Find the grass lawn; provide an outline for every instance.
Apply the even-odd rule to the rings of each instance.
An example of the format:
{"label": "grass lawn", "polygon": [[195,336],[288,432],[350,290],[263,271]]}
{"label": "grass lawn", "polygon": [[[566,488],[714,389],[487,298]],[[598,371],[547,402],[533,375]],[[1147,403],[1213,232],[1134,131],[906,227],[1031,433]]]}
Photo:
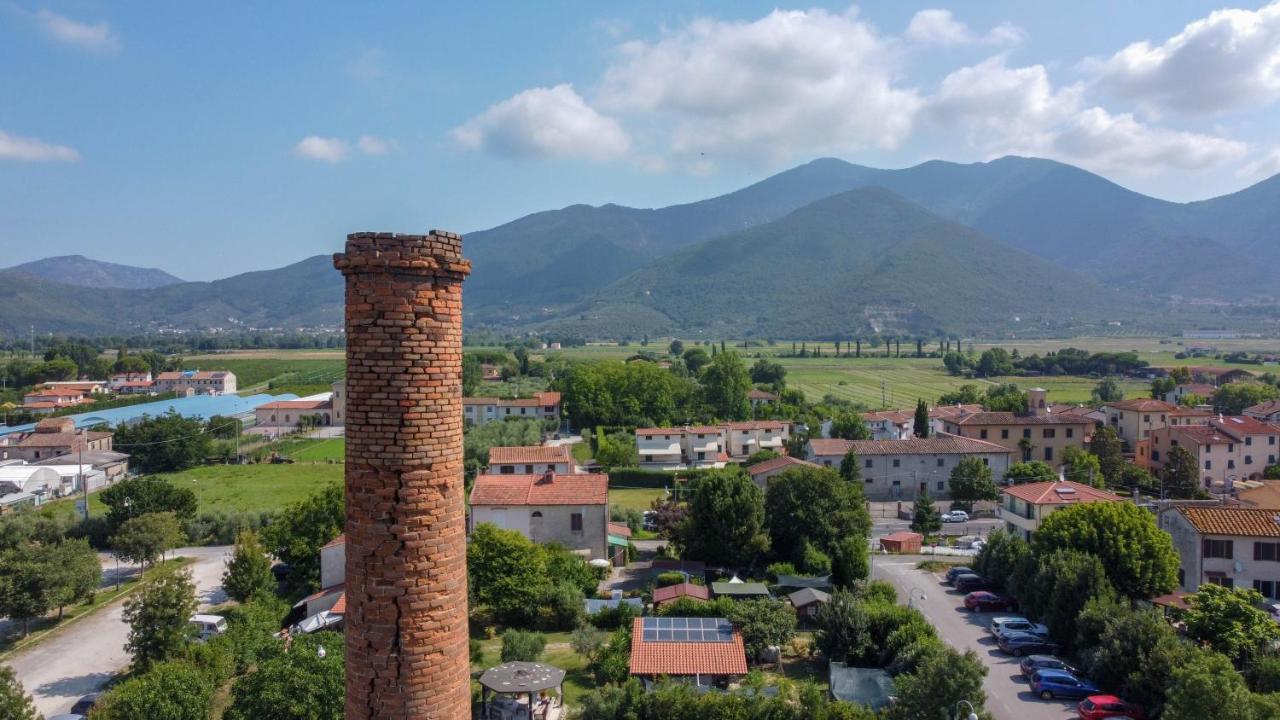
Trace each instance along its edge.
{"label": "grass lawn", "polygon": [[113,585],[99,590],[91,602],[67,606],[64,610],[62,620],[58,619],[56,613],[30,622],[30,633],[25,637],[19,637],[17,633],[0,637],[0,660],[13,653],[34,645],[79,618],[87,615],[110,603],[128,595],[138,588],[142,580],[155,576],[164,567],[180,567],[188,564],[192,561],[187,558],[174,558],[148,570],[142,575],[132,575],[122,580],[119,590]]}
{"label": "grass lawn", "polygon": [[265,446],[261,449],[269,452],[274,449],[279,451],[282,455],[303,463],[337,461],[345,460],[345,438],[303,438],[287,440]]}
{"label": "grass lawn", "polygon": [[649,510],[654,500],[665,498],[667,494],[666,490],[654,488],[609,488],[609,504],[622,509],[633,509],[639,511]]}
{"label": "grass lawn", "polygon": [[571,450],[574,460],[583,465],[593,459],[593,455],[590,442],[584,442],[580,443],[576,443],[572,446]]}

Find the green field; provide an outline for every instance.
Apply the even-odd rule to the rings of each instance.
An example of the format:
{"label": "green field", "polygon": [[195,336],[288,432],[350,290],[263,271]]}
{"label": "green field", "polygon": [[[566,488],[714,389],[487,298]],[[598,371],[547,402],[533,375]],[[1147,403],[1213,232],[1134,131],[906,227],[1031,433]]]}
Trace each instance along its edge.
{"label": "green field", "polygon": [[264,389],[269,382],[274,392],[292,392],[303,395],[327,391],[332,382],[342,377],[345,365],[344,354],[340,351],[298,351],[275,350],[271,351],[246,351],[195,356],[184,358],[184,369],[226,369],[236,374],[238,386],[241,392],[253,389]]}
{"label": "green field", "polygon": [[667,497],[667,491],[662,489],[654,488],[609,488],[608,497],[610,505],[625,510],[631,510],[644,511],[650,509],[653,501]]}

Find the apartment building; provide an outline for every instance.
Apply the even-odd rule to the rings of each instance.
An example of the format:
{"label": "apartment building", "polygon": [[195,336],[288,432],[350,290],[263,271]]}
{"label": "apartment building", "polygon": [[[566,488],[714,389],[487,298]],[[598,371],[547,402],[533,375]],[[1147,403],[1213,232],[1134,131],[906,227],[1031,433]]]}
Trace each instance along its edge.
{"label": "apartment building", "polygon": [[1117,432],[1118,437],[1132,447],[1136,447],[1137,443],[1148,439],[1152,431],[1169,425],[1170,415],[1179,409],[1176,405],[1152,398],[1136,398],[1127,400],[1105,403],[1101,408],[1106,418],[1105,423]]}
{"label": "apartment building", "polygon": [[1280,600],[1280,511],[1269,509],[1175,505],[1159,511],[1157,520],[1160,527],[1170,534],[1180,559],[1178,581],[1182,590],[1194,593],[1201,585],[1212,583],[1228,587],[1253,588],[1270,600]]}
{"label": "apartment building", "polygon": [[1028,409],[1021,413],[982,411],[969,413],[942,419],[943,431],[948,434],[990,442],[1008,449],[1016,461],[1040,460],[1054,465],[1061,459],[1062,453],[1068,447],[1084,448],[1095,424],[1091,418],[1071,412],[1054,412],[1047,400],[1047,390],[1035,388],[1028,391]]}
{"label": "apartment building", "polygon": [[1001,493],[1000,516],[1005,522],[1005,530],[1029,541],[1046,517],[1065,507],[1079,504],[1097,502],[1124,502],[1125,498],[1081,483],[1063,480],[1019,484],[1004,488]]}
{"label": "apartment building", "polygon": [[529,398],[463,397],[464,419],[475,425],[482,425],[489,422],[510,419],[553,419],[559,422],[561,415],[561,396],[559,392],[538,392]]}
{"label": "apartment building", "polygon": [[490,447],[486,473],[506,475],[517,474],[530,474],[551,472],[559,475],[574,474],[579,471],[568,445],[552,446]]}
{"label": "apartment building", "polygon": [[92,431],[82,428],[76,428],[74,420],[68,417],[59,417],[40,420],[31,432],[0,437],[0,459],[19,460],[34,462],[81,452],[102,451],[111,451],[113,434],[109,432]]}
{"label": "apartment building", "polygon": [[1269,400],[1247,408],[1243,411],[1243,415],[1265,422],[1280,422],[1280,400]]}
{"label": "apartment building", "polygon": [[898,440],[914,436],[914,413],[900,410],[889,410],[864,413],[862,417],[871,433],[871,438],[875,440]]}
{"label": "apartment building", "polygon": [[761,420],[722,423],[718,425],[659,428],[637,428],[635,433],[640,466],[652,469],[676,469],[710,467],[722,467],[730,461],[744,460],[758,451],[767,450],[782,453],[789,435],[789,424],[783,421]]}
{"label": "apartment building", "polygon": [[237,392],[237,380],[234,372],[223,370],[204,371],[198,370],[163,372],[156,376],[153,383],[155,390],[160,393],[174,392],[181,394],[214,395],[233,394]]}
{"label": "apartment building", "polygon": [[1211,492],[1230,492],[1238,480],[1261,480],[1266,467],[1276,463],[1280,456],[1280,427],[1245,416],[1218,416],[1210,418],[1204,425],[1172,426],[1154,431],[1151,437],[1148,452],[1135,458],[1135,462],[1156,474],[1162,470],[1172,448],[1182,447],[1195,456],[1204,488]]}
{"label": "apartment building", "polygon": [[817,465],[838,469],[846,453],[853,450],[858,457],[867,499],[877,501],[913,499],[926,489],[937,498],[949,498],[948,480],[953,469],[966,457],[976,457],[992,470],[994,477],[1002,477],[1011,463],[1012,452],[1008,449],[990,442],[946,434],[925,438],[909,438],[898,440],[871,440],[811,439],[806,445],[806,459]]}

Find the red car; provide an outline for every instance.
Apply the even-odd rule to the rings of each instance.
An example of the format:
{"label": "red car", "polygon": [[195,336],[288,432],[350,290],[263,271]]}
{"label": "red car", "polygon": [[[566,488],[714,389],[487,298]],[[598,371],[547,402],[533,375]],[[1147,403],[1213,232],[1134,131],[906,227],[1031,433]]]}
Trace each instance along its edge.
{"label": "red car", "polygon": [[987,591],[976,591],[967,594],[964,599],[964,604],[967,609],[977,612],[1003,611],[1008,610],[1013,606],[1013,602],[1009,597],[1000,595]]}
{"label": "red car", "polygon": [[1146,720],[1145,713],[1137,706],[1113,695],[1093,695],[1080,702],[1077,707],[1078,715],[1081,720],[1098,720],[1117,719]]}

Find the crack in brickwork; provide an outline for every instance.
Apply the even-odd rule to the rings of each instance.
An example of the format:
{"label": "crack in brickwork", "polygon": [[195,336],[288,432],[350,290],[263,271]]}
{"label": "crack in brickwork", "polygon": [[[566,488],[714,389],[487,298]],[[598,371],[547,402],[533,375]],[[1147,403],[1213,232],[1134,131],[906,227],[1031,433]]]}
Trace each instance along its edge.
{"label": "crack in brickwork", "polygon": [[351,720],[451,720],[470,717],[470,690],[462,456],[461,357],[461,286],[471,266],[461,255],[461,239],[456,234],[433,230],[427,235],[358,233],[347,236],[346,252],[334,256],[335,267],[345,275],[347,344],[346,561],[346,719]]}

